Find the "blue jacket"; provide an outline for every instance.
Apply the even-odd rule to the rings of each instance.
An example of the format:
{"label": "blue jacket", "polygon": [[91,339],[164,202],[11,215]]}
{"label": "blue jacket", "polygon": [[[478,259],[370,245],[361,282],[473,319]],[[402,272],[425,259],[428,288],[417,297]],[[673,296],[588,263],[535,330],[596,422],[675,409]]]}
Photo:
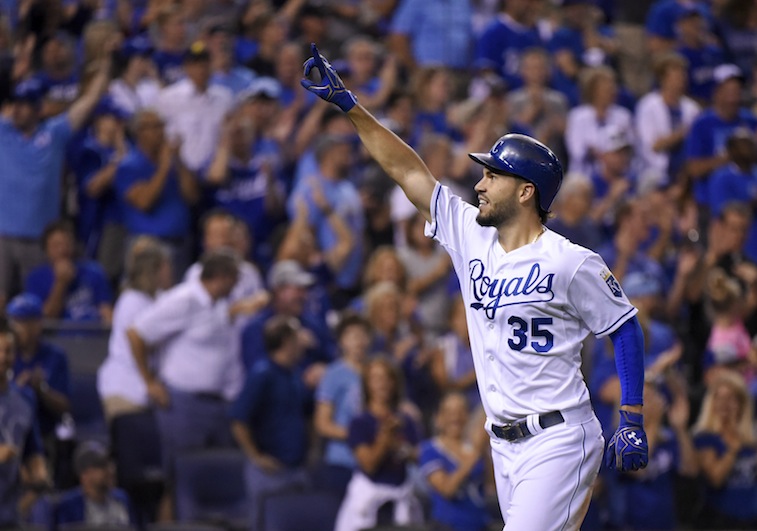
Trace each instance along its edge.
{"label": "blue jacket", "polygon": [[[60,500],[54,508],[50,531],[56,531],[59,525],[73,523],[85,523],[85,499],[84,494],[81,488],[77,487],[64,493]],[[112,489],[109,496],[116,501],[124,505],[129,517],[129,524],[133,527],[137,527],[138,523],[137,519],[127,495],[122,489]]]}

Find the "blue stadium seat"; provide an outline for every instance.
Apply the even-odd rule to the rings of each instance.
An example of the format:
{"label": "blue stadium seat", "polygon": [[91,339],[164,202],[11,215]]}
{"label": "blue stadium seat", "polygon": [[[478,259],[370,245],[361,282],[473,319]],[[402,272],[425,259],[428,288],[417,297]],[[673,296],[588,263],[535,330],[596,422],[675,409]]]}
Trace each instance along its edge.
{"label": "blue stadium seat", "polygon": [[177,456],[175,471],[175,492],[176,516],[178,521],[194,521],[222,523],[226,526],[245,526],[249,513],[249,501],[246,493],[244,473],[246,458],[242,452],[232,449],[214,449],[188,453]]}
{"label": "blue stadium seat", "polygon": [[71,413],[76,425],[77,440],[81,441],[94,439],[106,443],[108,442],[108,433],[99,395],[97,390],[96,375],[90,374],[72,373],[70,384]]}
{"label": "blue stadium seat", "polygon": [[313,490],[274,493],[265,499],[263,513],[263,531],[332,531],[341,502],[340,498],[333,493]]}

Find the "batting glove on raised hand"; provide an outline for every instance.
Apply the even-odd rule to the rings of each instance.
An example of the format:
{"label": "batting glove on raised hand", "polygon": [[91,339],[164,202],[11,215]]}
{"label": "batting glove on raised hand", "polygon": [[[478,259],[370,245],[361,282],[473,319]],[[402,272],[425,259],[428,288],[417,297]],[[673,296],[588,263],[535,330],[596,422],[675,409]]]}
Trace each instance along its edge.
{"label": "batting glove on raised hand", "polygon": [[643,415],[636,413],[621,410],[619,425],[606,450],[605,457],[605,465],[609,468],[625,472],[644,468],[648,462],[648,446],[647,437],[643,427]]}
{"label": "batting glove on raised hand", "polygon": [[[301,80],[301,85],[308,90],[324,100],[335,104],[345,112],[347,112],[357,104],[357,99],[345,86],[338,74],[325,57],[320,54],[315,44],[311,42],[311,49],[312,57],[307,60],[304,64],[304,74],[305,78]],[[307,78],[313,67],[317,68],[321,77],[321,81],[317,84]]]}

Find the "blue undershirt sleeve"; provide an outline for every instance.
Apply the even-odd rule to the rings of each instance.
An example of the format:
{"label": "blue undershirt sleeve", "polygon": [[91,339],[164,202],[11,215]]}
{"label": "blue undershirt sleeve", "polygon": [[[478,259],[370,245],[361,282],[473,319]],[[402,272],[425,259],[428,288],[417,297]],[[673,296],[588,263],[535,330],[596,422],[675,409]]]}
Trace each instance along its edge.
{"label": "blue undershirt sleeve", "polygon": [[642,330],[638,318],[634,316],[625,322],[616,330],[609,335],[614,347],[616,368],[621,386],[621,405],[641,405],[643,401],[644,373],[644,339]]}

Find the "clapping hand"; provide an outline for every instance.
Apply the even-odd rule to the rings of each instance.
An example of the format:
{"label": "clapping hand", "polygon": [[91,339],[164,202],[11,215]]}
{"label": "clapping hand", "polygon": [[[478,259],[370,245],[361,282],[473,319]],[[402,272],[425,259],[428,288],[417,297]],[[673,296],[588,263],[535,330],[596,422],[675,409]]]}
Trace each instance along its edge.
{"label": "clapping hand", "polygon": [[[305,78],[301,80],[301,85],[308,90],[324,100],[333,103],[345,112],[347,112],[357,104],[357,100],[353,93],[347,90],[335,69],[331,65],[325,57],[320,54],[314,42],[311,46],[312,57],[307,60],[304,64],[304,74]],[[321,78],[320,82],[316,83],[307,78],[314,67],[317,68]]]}

